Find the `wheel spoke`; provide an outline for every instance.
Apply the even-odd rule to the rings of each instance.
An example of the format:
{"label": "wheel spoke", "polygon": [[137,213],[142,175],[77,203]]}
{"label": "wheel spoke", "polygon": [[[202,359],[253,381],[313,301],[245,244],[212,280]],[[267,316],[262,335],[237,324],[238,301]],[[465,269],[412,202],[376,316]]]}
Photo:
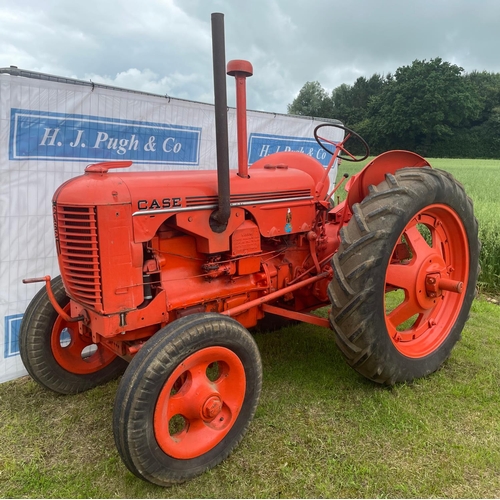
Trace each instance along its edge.
{"label": "wheel spoke", "polygon": [[351,134],[350,134],[341,142],[337,142],[318,136],[318,138],[322,141],[332,145],[344,152],[345,154],[349,155],[352,159],[356,159],[354,155],[349,152],[348,150],[343,147],[349,138]]}
{"label": "wheel spoke", "polygon": [[179,388],[177,393],[170,396],[168,400],[168,415],[170,419],[175,415],[180,414],[190,421],[195,420],[200,418],[200,409],[203,403],[206,399],[213,391],[213,387],[206,375],[206,370],[209,363],[205,362],[199,364],[182,374],[184,382]]}
{"label": "wheel spoke", "polygon": [[334,146],[337,147],[338,144],[332,140],[330,140],[324,137],[320,136],[318,136],[318,139],[321,141],[325,142]]}
{"label": "wheel spoke", "polygon": [[245,386],[244,381],[239,374],[232,373],[230,368],[229,373],[225,374],[216,381],[215,384],[223,402],[229,407],[232,412],[236,412],[237,411],[241,393],[245,391]]}
{"label": "wheel spoke", "polygon": [[387,320],[394,330],[400,325],[414,316],[422,313],[422,309],[419,305],[415,300],[404,298],[406,299],[386,316]]}
{"label": "wheel spoke", "polygon": [[181,415],[185,418],[191,421],[199,417],[199,413],[198,408],[200,407],[196,405],[196,398],[193,402],[193,395],[191,390],[188,390],[185,395],[181,392],[174,395],[169,398],[168,403],[168,410],[166,416],[167,419],[171,418],[176,415]]}
{"label": "wheel spoke", "polygon": [[341,145],[339,145],[339,149],[343,150],[342,151],[353,159],[354,159],[355,161],[356,157]]}
{"label": "wheel spoke", "polygon": [[412,262],[414,261],[416,265],[419,265],[426,259],[431,255],[435,254],[436,250],[433,248],[431,248],[423,236],[420,232],[417,227],[417,221],[413,219],[412,223],[406,227],[403,234],[406,240],[410,246],[413,253],[413,257]]}
{"label": "wheel spoke", "polygon": [[356,160],[355,156],[347,150],[344,146],[352,135],[353,134],[349,133],[345,136],[343,141],[342,142],[337,144],[337,147],[342,151],[349,156],[354,160]]}
{"label": "wheel spoke", "polygon": [[215,441],[219,440],[221,431],[218,429],[208,425],[201,419],[196,419],[189,422],[188,428],[179,435],[178,446],[187,449],[195,449],[201,447],[209,447]]}
{"label": "wheel spoke", "polygon": [[386,277],[386,284],[396,288],[405,290],[411,294],[411,287],[416,280],[418,273],[418,267],[412,262],[403,264],[398,262],[389,264]]}

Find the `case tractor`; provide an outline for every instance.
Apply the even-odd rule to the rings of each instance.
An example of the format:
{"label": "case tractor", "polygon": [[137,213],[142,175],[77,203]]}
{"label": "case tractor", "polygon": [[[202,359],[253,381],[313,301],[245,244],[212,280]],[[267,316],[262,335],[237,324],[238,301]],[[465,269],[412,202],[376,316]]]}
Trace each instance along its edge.
{"label": "case tractor", "polygon": [[[54,229],[60,276],[26,279],[27,283],[46,281],[27,307],[20,331],[20,349],[23,362],[32,378],[44,387],[61,394],[79,393],[122,375],[114,402],[113,431],[117,449],[128,469],[142,479],[165,486],[187,480],[222,462],[242,439],[254,415],[262,386],[262,367],[258,349],[250,330],[268,319],[305,322],[331,329],[338,347],[349,365],[371,381],[389,385],[422,377],[439,369],[460,337],[476,291],[479,251],[478,228],[470,198],[449,173],[433,169],[423,157],[409,151],[388,151],[376,157],[345,183],[346,199],[335,204],[331,198],[344,179],[332,187],[327,174],[337,160],[360,161],[370,156],[367,144],[357,133],[341,125],[322,123],[313,131],[316,141],[332,155],[326,170],[315,158],[299,152],[278,152],[248,165],[246,118],[246,78],[252,75],[252,64],[242,60],[225,61],[223,14],[212,14],[217,170],[142,172],[125,171],[132,161],[103,162],[86,166],[84,174],[60,185],[53,197]],[[237,168],[229,169],[226,73],[236,80]],[[343,139],[334,141],[327,132],[336,127],[343,131]],[[328,318],[312,312],[328,307]]]}

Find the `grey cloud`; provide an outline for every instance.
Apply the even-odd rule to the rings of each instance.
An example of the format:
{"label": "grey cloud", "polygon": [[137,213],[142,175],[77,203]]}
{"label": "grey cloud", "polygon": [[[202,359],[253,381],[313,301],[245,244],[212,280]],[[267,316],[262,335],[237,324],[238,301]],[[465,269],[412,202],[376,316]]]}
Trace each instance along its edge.
{"label": "grey cloud", "polygon": [[[467,71],[477,70],[500,71],[497,49],[500,44],[500,3],[495,0],[422,0],[415,2],[396,0],[352,0],[348,2],[337,0],[144,0],[140,2],[129,0],[89,0],[82,2],[63,0],[3,0],[0,9],[0,67],[15,65],[23,68],[96,81],[194,100],[212,102],[212,74],[210,29],[210,12],[225,13],[227,59],[249,59],[254,67],[254,76],[248,81],[248,107],[282,113],[306,81],[318,80],[326,89],[331,90],[342,83],[352,84],[358,76],[394,72],[399,66],[411,64],[412,60],[439,57],[463,67]],[[228,81],[229,103],[234,96],[232,81]]]}

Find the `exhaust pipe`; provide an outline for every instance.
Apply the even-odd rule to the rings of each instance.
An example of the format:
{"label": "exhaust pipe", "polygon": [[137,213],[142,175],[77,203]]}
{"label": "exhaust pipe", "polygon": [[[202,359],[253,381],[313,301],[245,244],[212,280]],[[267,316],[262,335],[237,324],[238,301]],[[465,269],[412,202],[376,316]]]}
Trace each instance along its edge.
{"label": "exhaust pipe", "polygon": [[221,233],[226,229],[230,215],[230,193],[229,160],[228,131],[227,108],[226,73],[225,52],[224,23],[224,15],[221,13],[211,13],[212,31],[213,66],[214,82],[215,116],[216,144],[217,171],[218,185],[218,209],[211,214],[210,219],[210,225],[212,230],[217,233]]}
{"label": "exhaust pipe", "polygon": [[238,151],[238,175],[244,178],[248,178],[247,131],[246,81],[246,78],[252,76],[253,72],[253,68],[250,62],[243,60],[233,60],[227,63],[227,74],[235,77],[236,85],[236,105],[237,127]]}

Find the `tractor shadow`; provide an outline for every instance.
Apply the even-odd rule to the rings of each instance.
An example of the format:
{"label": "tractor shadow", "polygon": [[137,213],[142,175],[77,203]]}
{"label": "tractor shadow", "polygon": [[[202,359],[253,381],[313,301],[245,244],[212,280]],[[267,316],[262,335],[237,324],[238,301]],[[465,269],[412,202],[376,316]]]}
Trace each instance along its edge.
{"label": "tractor shadow", "polygon": [[329,329],[305,323],[299,323],[270,332],[257,332],[253,335],[260,349],[263,366],[263,373],[264,383],[268,380],[275,382],[296,385],[298,390],[329,388],[333,387],[350,389],[359,388],[371,390],[380,386],[367,380],[348,366],[335,342],[334,333]]}

